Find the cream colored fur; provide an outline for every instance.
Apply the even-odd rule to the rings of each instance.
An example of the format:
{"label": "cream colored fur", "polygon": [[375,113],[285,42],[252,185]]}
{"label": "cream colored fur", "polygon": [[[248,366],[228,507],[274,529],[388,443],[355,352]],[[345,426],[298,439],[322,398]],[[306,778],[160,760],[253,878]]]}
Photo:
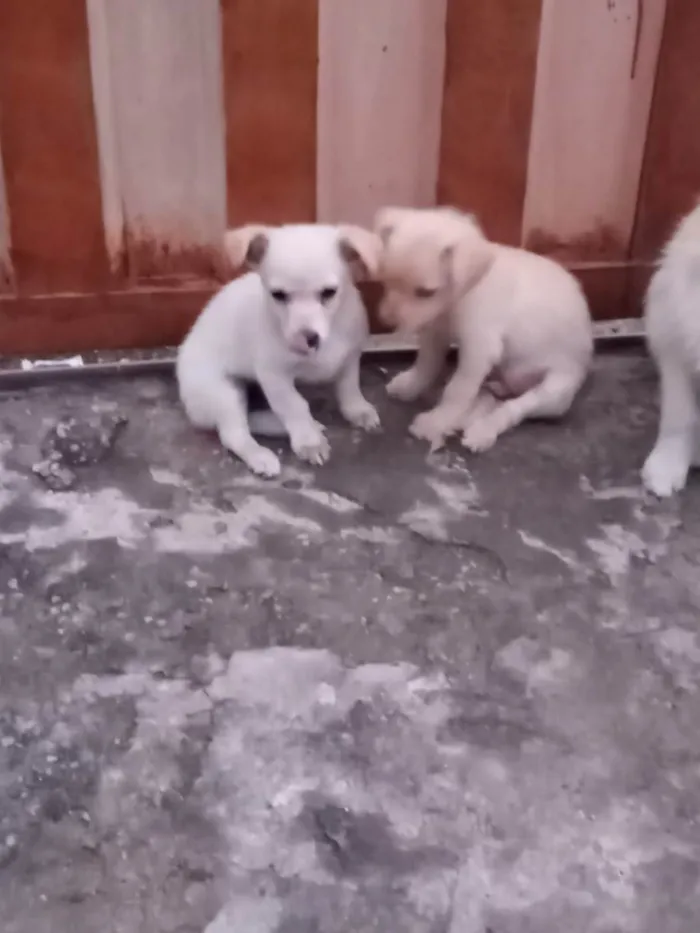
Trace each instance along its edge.
{"label": "cream colored fur", "polygon": [[642,476],[644,485],[657,496],[666,497],[684,488],[690,467],[700,465],[700,433],[698,419],[697,395],[700,379],[700,204],[684,218],[663,252],[660,265],[650,283],[645,304],[645,322],[648,348],[656,363],[660,378],[660,415],[656,442],[643,467]]}
{"label": "cream colored fur", "polygon": [[418,334],[419,348],[415,364],[389,382],[388,393],[402,400],[415,400],[435,383],[443,371],[448,344],[455,339],[459,349],[458,365],[437,406],[417,416],[409,429],[416,437],[428,440],[433,448],[440,447],[448,436],[461,431],[463,444],[473,452],[488,450],[501,434],[530,418],[558,418],[568,411],[589,370],[593,350],[592,327],[586,300],[576,279],[556,262],[523,250],[489,242],[473,217],[448,208],[421,210],[388,208],[378,213],[375,226],[385,246],[379,272],[386,291],[380,314],[388,324]]}

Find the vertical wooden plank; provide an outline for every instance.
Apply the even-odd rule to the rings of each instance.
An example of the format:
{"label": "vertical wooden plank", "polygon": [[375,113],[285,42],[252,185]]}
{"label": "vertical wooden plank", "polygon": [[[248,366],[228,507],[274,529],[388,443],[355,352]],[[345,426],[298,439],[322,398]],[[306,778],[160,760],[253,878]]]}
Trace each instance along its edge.
{"label": "vertical wooden plank", "polygon": [[115,279],[123,278],[125,271],[125,229],[123,195],[119,172],[119,155],[111,70],[110,37],[107,7],[104,0],[87,0],[91,73],[96,122],[105,242],[112,275]]}
{"label": "vertical wooden plank", "polygon": [[523,227],[523,242],[527,247],[567,260],[622,260],[628,255],[637,199],[642,160],[666,4],[666,0],[543,0],[542,15]]}
{"label": "vertical wooden plank", "polygon": [[225,219],[225,171],[221,73],[221,42],[218,0],[95,0],[89,0],[90,34],[102,172],[102,200],[112,268],[118,268],[123,251],[129,277],[137,279],[186,274],[214,275],[218,269]]}
{"label": "vertical wooden plank", "polygon": [[648,134],[644,168],[633,245],[633,257],[653,260],[680,218],[693,208],[700,193],[700,4],[695,0],[669,0]]}
{"label": "vertical wooden plank", "polygon": [[474,211],[481,219],[489,236],[502,242],[520,244],[528,149],[538,43],[541,0],[447,0],[447,46],[438,196],[439,202]]}
{"label": "vertical wooden plank", "polygon": [[321,0],[319,39],[318,170],[318,213],[320,221],[370,224],[378,207],[387,204],[418,206],[434,205],[436,198],[445,53],[446,0]]}
{"label": "vertical wooden plank", "polygon": [[228,221],[232,225],[254,221],[268,223],[313,221],[315,216],[317,57],[318,39],[318,0],[221,0]]}
{"label": "vertical wooden plank", "polygon": [[9,219],[4,174],[1,147],[0,150],[0,294],[13,291],[14,276],[10,252],[10,238]]}
{"label": "vertical wooden plank", "polygon": [[91,87],[86,10],[82,0],[3,0],[0,15],[0,125],[13,257],[18,287],[24,294],[86,289],[102,286],[109,271],[104,243],[95,123]]}

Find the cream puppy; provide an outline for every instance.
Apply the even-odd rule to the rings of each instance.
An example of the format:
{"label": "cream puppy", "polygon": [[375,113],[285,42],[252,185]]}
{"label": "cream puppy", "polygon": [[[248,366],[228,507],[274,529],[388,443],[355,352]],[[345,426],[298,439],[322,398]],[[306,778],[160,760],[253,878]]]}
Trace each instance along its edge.
{"label": "cream puppy", "polygon": [[[341,414],[352,424],[369,431],[379,428],[379,415],[360,390],[360,359],[368,334],[368,318],[354,279],[375,275],[382,243],[374,234],[360,228],[304,224],[273,228],[257,225],[236,229],[226,234],[225,248],[234,269],[246,263],[254,270],[229,283],[209,301],[179,350],[176,367],[181,400],[191,421],[199,427],[217,430],[222,444],[245,462],[253,472],[270,478],[280,473],[279,457],[256,441],[252,432],[273,435],[286,433],[297,456],[316,465],[326,461],[330,452],[323,426],[313,418],[308,404],[294,383],[333,383]],[[258,384],[272,411],[248,413],[248,388]]]}
{"label": "cream puppy", "polygon": [[642,477],[645,487],[659,497],[666,497],[684,488],[690,467],[700,465],[700,434],[698,430],[697,393],[700,381],[700,203],[683,219],[664,250],[659,267],[651,280],[645,303],[645,324],[648,348],[655,361],[660,377],[660,417],[656,442],[643,467]]}
{"label": "cream puppy", "polygon": [[380,313],[386,324],[418,334],[419,346],[415,364],[388,383],[388,394],[405,401],[417,398],[436,382],[444,368],[447,347],[455,339],[459,350],[458,366],[436,407],[417,416],[409,429],[416,437],[428,440],[434,450],[452,433],[462,431],[464,445],[473,452],[488,450],[501,434],[530,418],[557,418],[566,413],[589,371],[593,351],[592,324],[585,297],[573,276],[552,260],[522,250],[489,242],[473,217],[449,208],[420,210],[388,208],[378,213],[375,227],[385,246],[379,272],[386,291]]}

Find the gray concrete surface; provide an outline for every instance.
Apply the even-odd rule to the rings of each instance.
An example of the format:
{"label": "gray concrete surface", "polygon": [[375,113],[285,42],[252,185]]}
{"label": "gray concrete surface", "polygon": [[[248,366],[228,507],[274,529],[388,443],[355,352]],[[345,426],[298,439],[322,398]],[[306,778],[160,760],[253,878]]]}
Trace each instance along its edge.
{"label": "gray concrete surface", "polygon": [[700,928],[700,672],[698,546],[700,539],[700,484],[696,481],[676,503],[650,503],[638,487],[638,470],[653,434],[656,411],[654,373],[642,358],[604,357],[590,386],[565,425],[520,428],[482,457],[467,456],[458,445],[430,458],[404,431],[411,413],[385,400],[381,387],[385,374],[367,371],[368,393],[381,404],[386,430],[369,440],[340,425],[328,401],[320,400],[320,418],[331,423],[332,461],[322,469],[305,468],[286,453],[284,475],[271,484],[253,478],[182,418],[172,384],[155,380],[42,389],[0,398],[0,931],[12,933],[694,933]]}

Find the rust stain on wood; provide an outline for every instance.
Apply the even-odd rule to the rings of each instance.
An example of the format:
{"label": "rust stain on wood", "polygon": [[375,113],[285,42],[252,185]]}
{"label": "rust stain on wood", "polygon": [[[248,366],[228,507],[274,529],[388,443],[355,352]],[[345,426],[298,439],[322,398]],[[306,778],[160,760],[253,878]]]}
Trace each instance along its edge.
{"label": "rust stain on wood", "polygon": [[274,223],[315,220],[316,212],[316,121],[318,34],[318,0],[221,0],[226,139],[228,220],[230,225],[252,222]]}
{"label": "rust stain on wood", "polygon": [[549,256],[562,262],[579,261],[593,261],[623,259],[627,253],[627,245],[624,238],[608,225],[601,224],[597,227],[575,238],[565,240],[544,230],[536,229],[529,232],[524,248],[536,253]]}
{"label": "rust stain on wood", "polygon": [[439,201],[473,211],[478,214],[491,238],[511,244],[520,244],[541,12],[541,0],[448,0],[446,67],[438,196]]}
{"label": "rust stain on wood", "polygon": [[668,0],[667,9],[649,125],[632,251],[633,257],[654,258],[672,233],[680,218],[694,207],[700,190],[700,4],[695,0]]}
{"label": "rust stain on wood", "polygon": [[3,0],[0,18],[0,124],[11,235],[11,255],[19,290],[24,293],[92,289],[105,283],[109,275],[103,227],[96,134],[92,95],[85,2],[70,0]]}
{"label": "rust stain on wood", "polygon": [[226,282],[231,276],[229,266],[222,249],[198,244],[182,245],[187,241],[175,234],[167,240],[153,236],[144,230],[133,231],[125,224],[123,235],[124,248],[121,261],[124,277],[128,285],[143,284],[157,280],[161,285],[166,281],[176,282],[195,278],[210,281],[214,284]]}

